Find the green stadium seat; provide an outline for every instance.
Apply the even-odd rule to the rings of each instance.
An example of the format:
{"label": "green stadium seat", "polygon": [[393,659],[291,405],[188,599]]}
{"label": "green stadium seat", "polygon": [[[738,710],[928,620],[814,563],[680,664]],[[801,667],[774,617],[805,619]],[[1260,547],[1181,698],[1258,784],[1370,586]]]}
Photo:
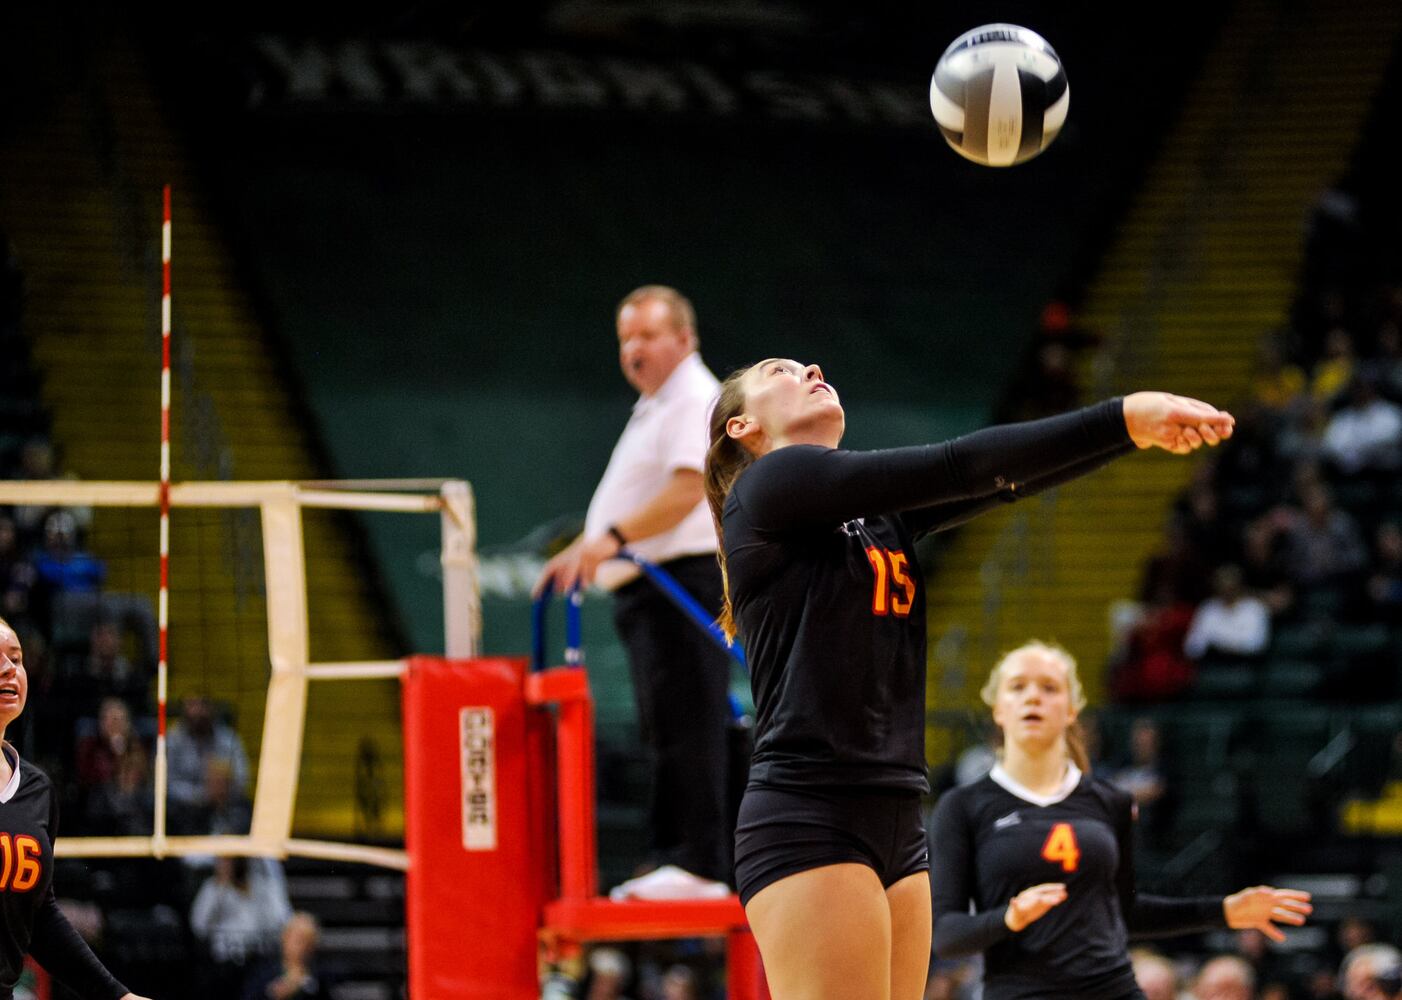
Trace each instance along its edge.
{"label": "green stadium seat", "polygon": [[1197,698],[1231,700],[1249,697],[1256,692],[1258,668],[1252,664],[1217,662],[1206,660],[1199,664],[1198,672],[1192,687],[1192,695]]}
{"label": "green stadium seat", "polygon": [[1368,480],[1348,479],[1334,484],[1333,493],[1336,503],[1341,507],[1356,516],[1369,514],[1380,502],[1380,492],[1376,484]]}
{"label": "green stadium seat", "polygon": [[1320,586],[1315,588],[1303,591],[1299,594],[1299,606],[1306,619],[1336,621],[1341,617],[1346,601],[1346,595],[1341,588],[1330,586]]}
{"label": "green stadium seat", "polygon": [[1264,665],[1261,689],[1273,697],[1287,698],[1296,697],[1308,697],[1319,692],[1326,678],[1326,670],[1320,662],[1314,660],[1278,658],[1273,658]]}
{"label": "green stadium seat", "polygon": [[1340,626],[1331,637],[1330,644],[1335,656],[1349,661],[1362,660],[1372,660],[1387,654],[1392,644],[1392,637],[1387,627],[1381,623],[1359,626]]}
{"label": "green stadium seat", "polygon": [[1327,635],[1327,630],[1317,625],[1310,624],[1282,626],[1275,631],[1270,644],[1271,657],[1280,657],[1288,659],[1303,659],[1321,656],[1325,652]]}

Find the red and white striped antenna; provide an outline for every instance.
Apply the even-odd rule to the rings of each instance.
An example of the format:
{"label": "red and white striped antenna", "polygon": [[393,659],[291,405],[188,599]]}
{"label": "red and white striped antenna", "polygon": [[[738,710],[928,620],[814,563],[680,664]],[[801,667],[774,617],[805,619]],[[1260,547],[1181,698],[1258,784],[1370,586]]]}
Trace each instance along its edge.
{"label": "red and white striped antenna", "polygon": [[158,719],[154,798],[154,854],[163,857],[166,834],[167,759],[166,754],[168,650],[170,478],[171,330],[171,257],[172,241],[171,186],[167,183],[163,188],[162,259],[162,293],[161,306],[162,340],[159,523],[159,587],[158,610],[159,648],[157,687]]}

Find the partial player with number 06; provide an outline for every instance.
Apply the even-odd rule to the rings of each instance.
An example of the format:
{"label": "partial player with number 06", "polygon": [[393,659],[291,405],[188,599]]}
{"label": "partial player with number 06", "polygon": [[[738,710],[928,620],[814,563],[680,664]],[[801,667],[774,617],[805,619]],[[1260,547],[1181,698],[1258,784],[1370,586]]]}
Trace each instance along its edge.
{"label": "partial player with number 06", "polygon": [[27,955],[36,960],[44,970],[83,1000],[142,1000],[114,978],[59,908],[53,887],[54,847],[58,823],[57,791],[46,774],[19,756],[17,749],[3,736],[27,706],[28,678],[19,636],[9,623],[0,618],[0,995],[9,997],[23,972]]}

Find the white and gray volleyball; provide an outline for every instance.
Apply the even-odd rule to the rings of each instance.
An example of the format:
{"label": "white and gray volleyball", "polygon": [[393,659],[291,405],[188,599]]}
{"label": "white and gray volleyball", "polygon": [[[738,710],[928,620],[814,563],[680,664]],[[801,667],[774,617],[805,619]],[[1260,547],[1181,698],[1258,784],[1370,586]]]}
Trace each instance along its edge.
{"label": "white and gray volleyball", "polygon": [[1052,47],[1037,33],[1014,24],[988,24],[965,33],[953,42],[939,60],[931,80],[930,97],[932,112],[946,140],[962,157],[987,166],[1006,167],[1034,158],[1052,142],[1064,123],[1069,106],[1069,88],[1062,64]]}

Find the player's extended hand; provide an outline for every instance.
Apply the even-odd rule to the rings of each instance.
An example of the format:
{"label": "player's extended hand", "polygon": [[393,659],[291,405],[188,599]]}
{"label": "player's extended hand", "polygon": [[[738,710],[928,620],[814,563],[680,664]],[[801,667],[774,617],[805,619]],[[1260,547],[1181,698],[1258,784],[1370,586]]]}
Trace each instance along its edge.
{"label": "player's extended hand", "polygon": [[1228,926],[1234,929],[1257,929],[1269,938],[1278,942],[1285,940],[1285,934],[1275,925],[1279,923],[1301,926],[1312,911],[1311,894],[1305,891],[1275,888],[1268,886],[1258,886],[1244,889],[1224,899],[1223,907]]}
{"label": "player's extended hand", "polygon": [[1123,408],[1127,429],[1136,446],[1142,449],[1156,446],[1177,454],[1187,454],[1205,444],[1212,446],[1231,437],[1235,421],[1230,414],[1202,401],[1162,392],[1136,392],[1124,397]]}
{"label": "player's extended hand", "polygon": [[120,1000],[147,1000],[149,999],[133,993],[127,992]]}
{"label": "player's extended hand", "polygon": [[620,547],[612,536],[607,534],[587,541],[581,536],[547,562],[532,591],[532,598],[538,598],[548,585],[553,583],[555,593],[564,594],[575,586],[586,587],[592,583],[600,563],[617,555]]}
{"label": "player's extended hand", "polygon": [[1013,932],[1020,932],[1028,925],[1044,916],[1049,910],[1067,899],[1067,889],[1065,883],[1046,883],[1034,886],[1024,890],[1011,900],[1004,916],[1004,922]]}

